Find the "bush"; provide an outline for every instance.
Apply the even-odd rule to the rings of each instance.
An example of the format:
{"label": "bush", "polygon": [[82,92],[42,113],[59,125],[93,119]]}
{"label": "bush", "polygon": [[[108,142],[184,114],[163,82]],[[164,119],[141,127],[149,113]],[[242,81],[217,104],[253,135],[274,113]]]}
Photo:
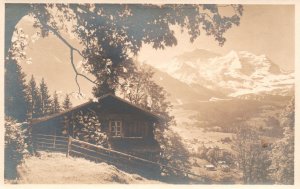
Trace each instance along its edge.
{"label": "bush", "polygon": [[228,165],[232,166],[234,162],[233,157],[233,156],[229,151],[222,149],[221,149],[217,146],[216,146],[212,148],[210,147],[208,148],[203,145],[198,147],[196,157],[201,158],[199,159],[204,159],[211,163],[212,164],[217,165],[217,162],[220,161],[225,161]]}
{"label": "bush", "polygon": [[244,125],[237,130],[236,137],[234,138],[234,142],[233,149],[237,152],[236,159],[241,170],[243,174],[243,180],[244,184],[265,184],[272,183],[271,174],[270,176],[271,170],[271,159],[270,152],[271,150],[269,146],[264,147],[261,143],[261,138],[258,132],[254,130],[248,125]]}
{"label": "bush", "polygon": [[[160,162],[171,167],[187,171],[190,169],[189,158],[189,153],[187,149],[185,147],[182,141],[182,138],[175,132],[170,129],[165,129],[164,132],[159,131],[156,131],[156,138],[161,146]],[[177,172],[173,170],[167,169],[169,170],[164,170],[169,176],[173,175],[182,176],[182,172]]]}
{"label": "bush", "polygon": [[18,164],[22,161],[23,157],[27,152],[28,154],[27,146],[26,141],[25,143],[26,138],[24,134],[26,130],[22,128],[23,124],[21,123],[17,123],[17,121],[9,117],[6,117],[5,120],[5,173],[4,175],[6,179],[15,179],[17,176],[16,168]]}
{"label": "bush", "polygon": [[86,142],[107,147],[108,143],[106,133],[102,132],[101,125],[97,116],[94,112],[89,111],[85,112],[79,111],[76,115],[74,121],[76,122],[73,133],[75,138]]}
{"label": "bush", "polygon": [[223,144],[226,143],[231,143],[232,141],[233,140],[229,137],[225,137],[221,139],[221,141]]}
{"label": "bush", "polygon": [[209,148],[207,148],[203,145],[198,147],[196,157],[200,158],[201,159],[206,159],[206,153],[208,149]]}
{"label": "bush", "polygon": [[272,159],[273,176],[275,180],[276,184],[287,184],[291,185],[294,184],[294,174],[295,166],[294,168],[295,148],[294,150],[295,144],[295,99],[293,98],[283,111],[280,116],[281,120],[281,126],[284,130],[282,138],[273,144]]}

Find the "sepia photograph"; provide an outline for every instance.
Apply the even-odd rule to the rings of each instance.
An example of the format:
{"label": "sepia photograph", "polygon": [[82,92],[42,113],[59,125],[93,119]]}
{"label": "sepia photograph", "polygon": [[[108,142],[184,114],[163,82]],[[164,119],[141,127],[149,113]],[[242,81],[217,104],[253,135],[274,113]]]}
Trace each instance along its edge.
{"label": "sepia photograph", "polygon": [[35,184],[101,184],[131,184],[206,185],[295,185],[295,58],[296,4],[215,4],[154,2],[128,3],[85,3],[49,3],[45,1],[40,3],[4,3],[3,79],[4,83],[3,106],[4,170],[4,185]]}

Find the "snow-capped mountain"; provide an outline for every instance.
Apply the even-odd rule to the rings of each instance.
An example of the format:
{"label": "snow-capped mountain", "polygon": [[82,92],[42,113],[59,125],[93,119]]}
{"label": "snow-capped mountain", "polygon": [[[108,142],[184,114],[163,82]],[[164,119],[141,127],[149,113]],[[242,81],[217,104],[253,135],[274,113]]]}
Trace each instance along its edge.
{"label": "snow-capped mountain", "polygon": [[274,64],[266,55],[258,55],[245,51],[232,51],[225,55],[221,55],[205,50],[198,49],[191,52],[185,53],[180,56],[174,57],[171,62],[164,63],[155,68],[167,73],[178,80],[191,86],[195,86],[195,85],[204,87],[214,91],[221,91],[230,97],[236,97],[251,94],[261,94],[286,95],[290,93],[294,86],[294,73],[288,73],[280,69],[278,65]]}

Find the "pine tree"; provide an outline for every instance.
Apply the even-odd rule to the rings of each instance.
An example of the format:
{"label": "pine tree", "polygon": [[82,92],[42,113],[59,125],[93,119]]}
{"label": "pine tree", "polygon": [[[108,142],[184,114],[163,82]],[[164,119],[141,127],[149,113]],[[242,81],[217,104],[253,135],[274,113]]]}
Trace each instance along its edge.
{"label": "pine tree", "polygon": [[13,118],[19,121],[24,121],[26,118],[27,109],[26,94],[26,82],[25,78],[26,76],[22,71],[21,66],[14,60],[10,58],[5,62],[5,115]]}
{"label": "pine tree", "polygon": [[40,85],[39,92],[40,90],[40,96],[39,94],[40,100],[40,107],[39,105],[40,110],[39,112],[41,116],[45,116],[51,114],[51,105],[52,103],[51,98],[49,94],[48,88],[44,80],[44,78],[42,78]]}
{"label": "pine tree", "polygon": [[40,104],[39,99],[39,90],[36,84],[36,82],[33,75],[32,75],[30,80],[28,84],[27,91],[27,112],[28,118],[36,118],[40,115],[38,113],[39,111],[39,107],[38,105]]}
{"label": "pine tree", "polygon": [[52,109],[52,113],[58,113],[62,110],[61,109],[58,97],[56,90],[53,95]]}
{"label": "pine tree", "polygon": [[70,109],[72,107],[72,103],[71,102],[68,94],[66,94],[63,104],[63,109],[66,110]]}

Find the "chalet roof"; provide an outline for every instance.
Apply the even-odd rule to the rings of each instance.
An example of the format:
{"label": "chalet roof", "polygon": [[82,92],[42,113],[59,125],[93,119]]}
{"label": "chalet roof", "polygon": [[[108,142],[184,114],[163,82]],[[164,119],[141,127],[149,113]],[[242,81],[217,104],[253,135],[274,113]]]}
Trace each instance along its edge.
{"label": "chalet roof", "polygon": [[133,104],[128,101],[125,100],[112,94],[107,94],[98,98],[98,102],[93,101],[91,100],[82,104],[69,109],[62,112],[57,113],[52,115],[39,118],[32,119],[32,124],[35,124],[47,121],[61,116],[68,115],[74,112],[79,111],[83,109],[91,107],[95,105],[101,104],[101,102],[108,98],[113,98],[113,99],[126,104],[135,109],[154,119],[159,121],[162,122],[164,121],[164,118],[151,112],[150,111]]}

